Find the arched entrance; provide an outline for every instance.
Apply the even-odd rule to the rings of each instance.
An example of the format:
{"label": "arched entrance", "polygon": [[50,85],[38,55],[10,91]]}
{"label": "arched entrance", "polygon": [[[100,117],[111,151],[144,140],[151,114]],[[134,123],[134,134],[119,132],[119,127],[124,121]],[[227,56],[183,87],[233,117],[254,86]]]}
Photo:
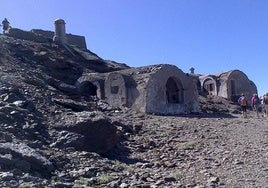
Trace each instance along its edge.
{"label": "arched entrance", "polygon": [[86,82],[81,83],[80,88],[81,95],[86,99],[84,100],[88,100],[88,101],[92,100],[92,97],[96,97],[97,95],[97,86],[96,86],[90,82],[88,81],[84,81]]}
{"label": "arched entrance", "polygon": [[167,80],[166,85],[166,99],[168,104],[174,104],[183,103],[183,91],[182,84],[174,79],[174,78],[171,77]]}
{"label": "arched entrance", "polygon": [[230,95],[231,93],[230,97],[231,101],[236,102],[240,96],[241,95],[236,92],[236,87],[237,83],[236,85],[236,80],[230,80]]}
{"label": "arched entrance", "polygon": [[210,78],[206,79],[203,83],[203,90],[204,94],[209,95],[216,95],[216,84],[214,80]]}

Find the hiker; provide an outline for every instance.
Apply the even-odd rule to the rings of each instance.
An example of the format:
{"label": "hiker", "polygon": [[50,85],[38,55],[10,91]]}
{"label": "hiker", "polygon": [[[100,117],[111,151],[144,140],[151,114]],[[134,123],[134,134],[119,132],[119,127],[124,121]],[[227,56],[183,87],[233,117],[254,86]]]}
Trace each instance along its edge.
{"label": "hiker", "polygon": [[268,93],[267,93],[263,95],[263,100],[262,98],[263,105],[263,109],[264,117],[268,117]]}
{"label": "hiker", "polygon": [[244,93],[242,93],[238,100],[238,104],[239,103],[241,107],[242,115],[243,118],[247,118],[247,106],[248,104],[246,96],[245,97]]}
{"label": "hiker", "polygon": [[10,24],[8,20],[7,19],[6,17],[2,22],[3,31],[4,35],[9,28],[10,28]]}
{"label": "hiker", "polygon": [[260,105],[261,103],[259,98],[257,94],[255,93],[254,93],[251,99],[251,106],[253,110],[256,114],[256,115],[259,119],[259,115]]}

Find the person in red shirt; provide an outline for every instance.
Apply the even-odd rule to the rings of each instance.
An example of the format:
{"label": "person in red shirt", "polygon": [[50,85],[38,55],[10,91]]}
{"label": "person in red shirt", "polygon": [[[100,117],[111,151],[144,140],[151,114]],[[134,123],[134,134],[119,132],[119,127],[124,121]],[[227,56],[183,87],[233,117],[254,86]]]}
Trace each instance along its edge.
{"label": "person in red shirt", "polygon": [[244,93],[242,93],[240,98],[238,99],[238,103],[239,103],[241,107],[242,115],[244,118],[247,118],[247,110],[248,102],[246,96],[245,97]]}

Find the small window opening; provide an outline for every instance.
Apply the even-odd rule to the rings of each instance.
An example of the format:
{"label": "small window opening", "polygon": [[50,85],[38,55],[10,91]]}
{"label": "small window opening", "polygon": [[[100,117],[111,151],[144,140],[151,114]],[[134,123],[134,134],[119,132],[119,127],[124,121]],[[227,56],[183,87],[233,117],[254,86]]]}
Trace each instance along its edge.
{"label": "small window opening", "polygon": [[214,84],[209,84],[209,91],[214,91]]}
{"label": "small window opening", "polygon": [[118,94],[119,88],[119,86],[112,86],[111,89],[111,93],[114,94]]}

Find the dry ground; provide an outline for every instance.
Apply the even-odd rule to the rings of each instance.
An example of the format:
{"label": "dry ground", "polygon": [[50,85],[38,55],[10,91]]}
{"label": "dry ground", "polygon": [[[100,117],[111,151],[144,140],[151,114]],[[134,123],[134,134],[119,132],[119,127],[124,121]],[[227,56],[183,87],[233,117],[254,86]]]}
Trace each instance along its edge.
{"label": "dry ground", "polygon": [[138,135],[130,135],[129,142],[126,142],[128,148],[131,148],[131,158],[137,158],[146,162],[140,166],[134,165],[134,172],[128,172],[138,176],[145,176],[143,180],[156,187],[268,187],[268,118],[256,118],[251,111],[248,119],[243,119],[239,115],[203,117],[188,117],[140,115],[133,115],[128,118],[134,118],[142,124],[143,129]]}

